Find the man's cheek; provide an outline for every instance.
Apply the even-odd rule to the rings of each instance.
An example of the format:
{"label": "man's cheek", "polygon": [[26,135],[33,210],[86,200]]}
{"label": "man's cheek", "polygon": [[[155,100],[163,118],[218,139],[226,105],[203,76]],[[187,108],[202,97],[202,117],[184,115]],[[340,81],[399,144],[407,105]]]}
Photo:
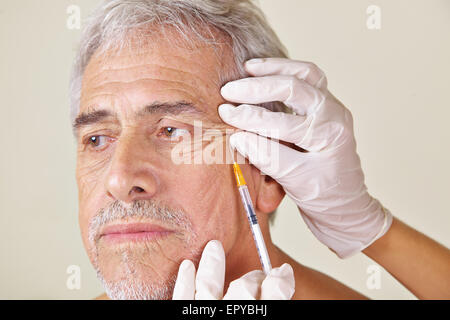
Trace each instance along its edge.
{"label": "man's cheek", "polygon": [[76,177],[79,194],[79,200],[81,201],[93,195],[94,190],[103,182],[102,177],[109,161],[105,158],[101,158],[87,159],[84,157],[79,158],[78,162],[77,160]]}
{"label": "man's cheek", "polygon": [[79,216],[78,218],[81,231],[82,238],[85,248],[89,251],[93,244],[89,242],[89,223],[93,216],[97,214],[100,209],[106,206],[105,202],[104,204],[105,199],[101,197],[100,189],[101,185],[100,181],[97,179],[91,178],[91,176],[84,176],[87,178],[78,180],[79,192]]}
{"label": "man's cheek", "polygon": [[234,183],[230,181],[228,172],[231,167],[224,165],[208,165],[204,166],[196,166],[200,168],[190,179],[183,180],[188,186],[187,188],[178,192],[179,195],[178,200],[184,204],[185,211],[188,212],[193,223],[193,229],[201,238],[201,243],[206,245],[207,241],[214,239],[220,240],[224,246],[231,247],[234,238],[238,227],[237,206],[236,197]]}
{"label": "man's cheek", "polygon": [[92,245],[89,240],[89,225],[90,217],[94,215],[92,211],[92,206],[90,206],[88,202],[83,202],[85,203],[80,202],[79,213],[79,222],[81,233],[82,239],[84,246],[88,253],[92,250],[93,243]]}

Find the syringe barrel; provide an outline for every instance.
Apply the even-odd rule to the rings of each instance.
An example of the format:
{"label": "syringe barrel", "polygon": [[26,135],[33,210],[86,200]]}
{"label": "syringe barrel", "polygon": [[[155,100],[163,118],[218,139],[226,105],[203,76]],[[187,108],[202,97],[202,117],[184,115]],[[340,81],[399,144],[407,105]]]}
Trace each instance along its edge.
{"label": "syringe barrel", "polygon": [[270,260],[261,230],[259,225],[257,219],[252,203],[251,198],[247,187],[248,186],[244,185],[239,187],[239,191],[245,208],[250,226],[259,256],[264,271],[267,275],[269,273],[272,267],[271,266]]}

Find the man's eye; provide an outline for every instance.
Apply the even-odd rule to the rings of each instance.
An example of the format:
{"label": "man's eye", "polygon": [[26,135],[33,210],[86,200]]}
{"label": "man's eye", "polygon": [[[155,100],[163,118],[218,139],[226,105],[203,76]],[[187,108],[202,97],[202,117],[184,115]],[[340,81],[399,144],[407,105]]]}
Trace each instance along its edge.
{"label": "man's eye", "polygon": [[102,148],[107,142],[108,137],[100,135],[95,135],[90,137],[89,137],[87,142],[88,146],[98,149]]}
{"label": "man's eye", "polygon": [[171,138],[178,138],[184,135],[189,133],[189,131],[185,129],[181,129],[173,127],[163,127],[161,130],[160,134],[166,137]]}

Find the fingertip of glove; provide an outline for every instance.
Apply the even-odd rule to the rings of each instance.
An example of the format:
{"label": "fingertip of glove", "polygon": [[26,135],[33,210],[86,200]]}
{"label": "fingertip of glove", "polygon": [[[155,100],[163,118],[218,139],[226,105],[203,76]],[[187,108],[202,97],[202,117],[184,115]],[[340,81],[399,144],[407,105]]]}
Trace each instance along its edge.
{"label": "fingertip of glove", "polygon": [[254,59],[250,59],[245,62],[245,65],[252,64],[258,64],[266,61],[268,59],[264,58],[252,58]]}
{"label": "fingertip of glove", "polygon": [[293,269],[291,265],[287,263],[285,263],[279,268],[282,268],[284,273],[292,277],[293,279],[294,277],[294,273]]}
{"label": "fingertip of glove", "polygon": [[220,92],[223,98],[224,97],[226,99],[231,100],[232,94],[236,87],[236,83],[235,85],[234,81],[230,81],[221,87]]}
{"label": "fingertip of glove", "polygon": [[195,271],[195,267],[192,261],[187,259],[183,260],[179,267],[179,272],[187,272],[193,270]]}
{"label": "fingertip of glove", "polygon": [[223,118],[228,118],[235,107],[233,105],[229,104],[220,104],[218,108],[218,112],[222,119]]}
{"label": "fingertip of glove", "polygon": [[264,300],[271,299],[269,300],[277,299],[286,300],[291,299],[295,291],[295,280],[294,276],[293,269],[289,264],[286,263],[281,266],[277,268],[272,269],[269,274],[263,282],[261,286],[261,299]]}
{"label": "fingertip of glove", "polygon": [[255,58],[247,60],[244,64],[244,68],[249,74],[253,74],[252,71],[255,68],[257,68],[267,61],[267,58]]}
{"label": "fingertip of glove", "polygon": [[224,250],[222,245],[220,241],[216,240],[210,240],[206,245],[204,251],[204,253],[212,254],[215,256],[224,257]]}
{"label": "fingertip of glove", "polygon": [[284,264],[277,268],[273,268],[270,273],[271,276],[280,277],[286,277],[293,278],[294,276],[294,274],[293,269],[291,265],[287,263],[284,263]]}
{"label": "fingertip of glove", "polygon": [[257,135],[251,132],[245,131],[240,131],[233,133],[230,137],[230,143],[232,140],[235,145],[239,142],[241,142],[245,140],[246,139],[250,139],[251,141],[256,143]]}
{"label": "fingertip of glove", "polygon": [[221,242],[218,240],[211,240],[207,243],[206,247],[220,247],[221,249],[222,245]]}
{"label": "fingertip of glove", "polygon": [[230,146],[234,149],[236,149],[240,150],[239,145],[240,147],[240,141],[242,141],[247,135],[247,133],[242,131],[241,132],[237,132],[232,134],[229,139]]}
{"label": "fingertip of glove", "polygon": [[238,137],[237,133],[232,133],[234,134],[230,135],[229,142],[230,142],[230,146],[234,149],[235,148]]}

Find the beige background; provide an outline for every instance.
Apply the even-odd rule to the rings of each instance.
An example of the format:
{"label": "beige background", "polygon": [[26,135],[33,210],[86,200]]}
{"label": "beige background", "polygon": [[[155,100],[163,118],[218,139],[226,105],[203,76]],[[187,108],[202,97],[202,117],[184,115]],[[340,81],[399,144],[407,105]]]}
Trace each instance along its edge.
{"label": "beige background", "polygon": [[[450,0],[421,1],[401,0],[348,0],[340,1],[260,0],[261,5],[272,25],[288,49],[292,58],[316,62],[327,74],[330,90],[353,112],[358,147],[370,192],[402,220],[446,245],[450,245],[450,204],[449,200],[450,160],[449,142],[450,94]],[[103,292],[82,246],[77,221],[77,193],[74,175],[75,165],[75,147],[70,128],[67,89],[69,72],[80,31],[66,29],[67,7],[72,4],[79,5],[84,19],[99,1],[89,0],[2,0],[0,8],[0,76],[1,118],[0,135],[0,299],[34,298],[49,299],[88,299]],[[374,299],[410,299],[414,297],[383,270],[381,276],[381,288],[373,291],[367,288],[367,267],[375,263],[361,254],[341,261],[309,233],[291,201],[285,199],[273,227],[273,240],[302,263],[326,273]],[[372,4],[380,6],[382,15],[381,30],[368,30],[366,26],[366,8]],[[81,269],[81,290],[68,290],[66,268],[77,264]]]}

